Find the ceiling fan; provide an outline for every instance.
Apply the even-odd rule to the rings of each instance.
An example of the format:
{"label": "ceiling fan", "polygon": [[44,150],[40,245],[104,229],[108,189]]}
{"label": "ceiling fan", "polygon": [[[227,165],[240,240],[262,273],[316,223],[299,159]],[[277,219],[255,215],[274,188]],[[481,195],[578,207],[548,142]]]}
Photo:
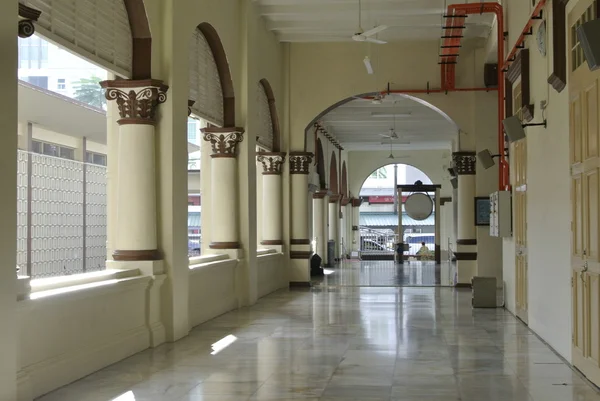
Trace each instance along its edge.
{"label": "ceiling fan", "polygon": [[401,159],[410,158],[410,156],[409,155],[401,156],[394,156],[392,148],[392,141],[391,137],[389,142],[390,146],[390,155],[386,158],[391,160],[396,159]]}
{"label": "ceiling fan", "polygon": [[388,28],[386,25],[380,25],[366,31],[363,31],[361,24],[362,15],[361,0],[359,0],[359,20],[358,29],[356,33],[352,37],[353,40],[359,42],[367,42],[379,44],[386,44],[387,42],[371,37],[383,31]]}
{"label": "ceiling fan", "polygon": [[[378,134],[381,136],[390,140],[390,146],[393,139],[394,140],[400,139],[395,129],[395,118],[396,114],[394,112],[393,117],[393,127],[388,131],[390,131],[389,135],[382,134]],[[408,141],[400,141],[395,143],[399,144],[410,144],[410,142]],[[382,144],[387,144],[387,142],[382,142]]]}

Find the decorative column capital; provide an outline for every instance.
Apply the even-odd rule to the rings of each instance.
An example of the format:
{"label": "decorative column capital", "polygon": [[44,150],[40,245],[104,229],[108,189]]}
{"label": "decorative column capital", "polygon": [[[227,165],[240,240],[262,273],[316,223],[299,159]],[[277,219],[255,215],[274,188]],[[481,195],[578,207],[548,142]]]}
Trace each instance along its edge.
{"label": "decorative column capital", "polygon": [[454,152],[452,155],[453,164],[457,175],[472,175],[476,174],[476,156],[475,152]]}
{"label": "decorative column capital", "polygon": [[258,152],[257,155],[257,161],[262,163],[263,169],[263,175],[282,175],[282,168],[286,157],[286,153],[282,152]]}
{"label": "decorative column capital", "polygon": [[243,141],[244,128],[239,127],[225,127],[223,128],[211,127],[200,129],[203,134],[203,139],[211,144],[212,151],[211,158],[235,158],[237,153],[237,144]]}
{"label": "decorative column capital", "polygon": [[290,152],[289,158],[290,170],[290,174],[302,174],[306,175],[309,174],[309,168],[313,157],[313,153],[307,152]]}
{"label": "decorative column capital", "polygon": [[321,189],[317,192],[313,193],[313,199],[324,199],[327,194],[328,190],[326,189]]}
{"label": "decorative column capital", "polygon": [[337,194],[331,194],[329,197],[329,203],[336,203],[341,200],[342,196],[343,195]]}
{"label": "decorative column capital", "polygon": [[341,206],[346,206],[351,203],[351,198],[344,196],[342,196],[341,201]]}
{"label": "decorative column capital", "polygon": [[21,38],[27,38],[31,36],[35,33],[35,27],[33,22],[38,20],[41,14],[41,11],[27,6],[19,2],[18,14],[20,19],[18,23],[18,36]]}
{"label": "decorative column capital", "polygon": [[351,198],[350,201],[352,205],[352,207],[360,207],[362,204],[363,200],[360,198]]}
{"label": "decorative column capital", "polygon": [[100,82],[101,87],[106,89],[105,98],[110,101],[116,100],[119,112],[121,118],[117,121],[119,125],[136,124],[154,125],[156,123],[155,116],[158,105],[166,101],[166,94],[168,87],[159,80],[147,79],[149,80],[120,80],[104,81]]}

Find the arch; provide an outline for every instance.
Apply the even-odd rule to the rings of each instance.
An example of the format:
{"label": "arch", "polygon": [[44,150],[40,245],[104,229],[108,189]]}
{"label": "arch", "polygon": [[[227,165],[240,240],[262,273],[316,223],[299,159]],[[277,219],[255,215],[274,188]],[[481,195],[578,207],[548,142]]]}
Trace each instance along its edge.
{"label": "arch", "polygon": [[197,26],[206,39],[211,50],[217,66],[223,95],[223,119],[225,127],[235,127],[235,102],[234,87],[229,66],[224,48],[217,32],[213,26],[205,21]]}
{"label": "arch", "polygon": [[340,193],[342,196],[347,198],[349,196],[348,192],[347,175],[346,161],[343,161],[342,167],[341,180],[341,186]]}
{"label": "arch", "polygon": [[[312,119],[306,127],[305,129],[304,148],[306,150],[310,128],[314,126],[320,119],[334,109],[358,98],[365,97],[371,97],[382,93],[379,92],[369,92],[345,98],[337,102],[326,108]],[[418,97],[407,94],[397,93],[393,95],[401,96],[412,100],[425,106],[438,113],[451,124],[456,128],[457,134],[459,130],[459,126],[448,114],[435,105]]]}
{"label": "arch", "polygon": [[337,162],[335,152],[332,152],[330,167],[329,174],[330,172],[329,187],[330,191],[335,195],[340,194],[338,183],[338,173]]}
{"label": "arch", "polygon": [[281,148],[281,136],[280,127],[276,105],[274,93],[272,88],[270,84],[267,79],[263,78],[259,82],[266,94],[269,106],[270,113],[273,132],[273,152],[279,152]]}
{"label": "arch", "polygon": [[152,78],[151,74],[152,52],[152,42],[150,29],[145,7],[143,0],[124,0],[125,7],[128,15],[129,23],[132,36],[132,79],[136,80],[143,79],[148,79]]}
{"label": "arch", "polygon": [[[394,165],[410,167],[427,177],[427,181],[422,180],[424,184],[432,184],[434,183],[430,176],[425,172],[416,166],[408,163],[384,163],[384,164],[371,171],[364,179],[359,189],[359,191],[365,186],[365,182],[370,178],[372,174],[381,169],[385,167]],[[414,180],[413,182],[406,182],[401,184],[414,184]],[[392,180],[393,183],[393,177]]]}
{"label": "arch", "polygon": [[317,171],[318,176],[319,174],[319,179],[320,189],[327,189],[326,179],[325,174],[325,165],[323,149],[321,140],[317,139],[316,155]]}

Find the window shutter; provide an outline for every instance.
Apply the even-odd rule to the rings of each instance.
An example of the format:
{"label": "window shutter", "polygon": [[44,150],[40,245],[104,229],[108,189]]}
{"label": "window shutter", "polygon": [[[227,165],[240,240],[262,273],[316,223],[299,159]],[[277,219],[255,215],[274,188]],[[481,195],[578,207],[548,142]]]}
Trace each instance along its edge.
{"label": "window shutter", "polygon": [[258,143],[272,152],[273,148],[273,127],[269,102],[266,92],[262,84],[259,82],[257,91],[258,95],[257,103],[258,105],[258,114],[260,125],[260,130],[258,133]]}
{"label": "window shutter", "polygon": [[132,63],[132,36],[127,12],[123,0],[22,0],[23,3],[43,12],[36,24],[36,32],[48,39],[97,64],[113,72],[126,78],[131,77]]}
{"label": "window shutter", "polygon": [[189,53],[189,80],[190,92],[189,99],[195,101],[192,107],[192,113],[206,120],[212,124],[222,127],[224,123],[223,100],[223,94],[218,69],[211,49],[206,39],[200,30],[196,29],[190,44]]}

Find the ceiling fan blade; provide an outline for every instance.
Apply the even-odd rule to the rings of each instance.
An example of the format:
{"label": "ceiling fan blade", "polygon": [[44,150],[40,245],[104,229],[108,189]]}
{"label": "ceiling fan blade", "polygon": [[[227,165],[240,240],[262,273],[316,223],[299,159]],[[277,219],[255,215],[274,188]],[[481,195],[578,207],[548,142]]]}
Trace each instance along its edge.
{"label": "ceiling fan blade", "polygon": [[389,27],[385,25],[380,25],[378,26],[373,28],[362,33],[363,36],[367,37],[372,36],[378,33],[387,29]]}
{"label": "ceiling fan blade", "polygon": [[387,44],[387,42],[381,40],[368,37],[364,40],[367,42],[378,44]]}

